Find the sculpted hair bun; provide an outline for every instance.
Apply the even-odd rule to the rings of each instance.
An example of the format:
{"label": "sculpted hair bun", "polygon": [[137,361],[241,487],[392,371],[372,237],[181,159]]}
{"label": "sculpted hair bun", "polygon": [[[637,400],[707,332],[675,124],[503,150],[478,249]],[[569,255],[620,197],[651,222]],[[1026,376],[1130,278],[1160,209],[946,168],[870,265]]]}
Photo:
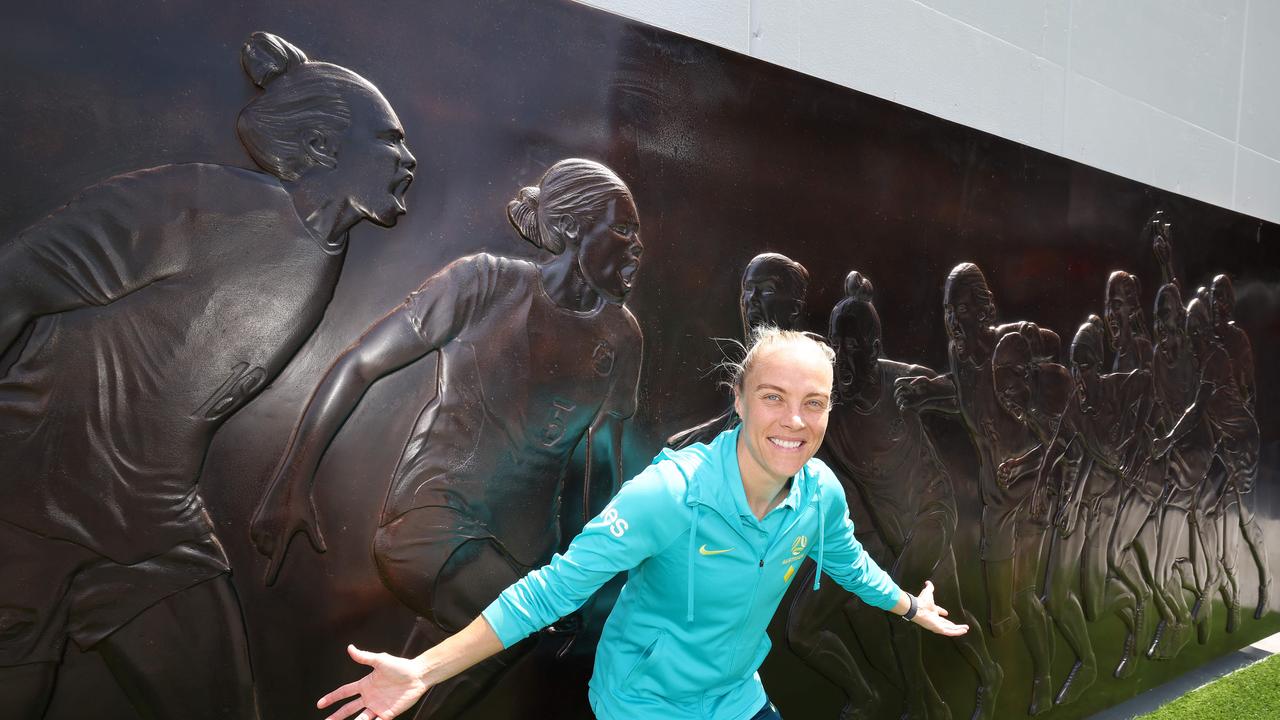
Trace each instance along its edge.
{"label": "sculpted hair bun", "polygon": [[538,213],[540,194],[539,188],[530,186],[521,189],[514,200],[508,203],[507,212],[509,221],[526,240],[538,247],[545,247],[539,226]]}
{"label": "sculpted hair bun", "polygon": [[867,302],[871,302],[873,297],[874,289],[873,285],[869,279],[858,271],[852,271],[846,277],[844,287],[845,294],[851,301]]}
{"label": "sculpted hair bun", "polygon": [[300,49],[274,34],[259,31],[251,34],[247,42],[242,46],[241,53],[242,66],[255,85],[264,88],[276,78],[294,68],[307,62],[307,57]]}

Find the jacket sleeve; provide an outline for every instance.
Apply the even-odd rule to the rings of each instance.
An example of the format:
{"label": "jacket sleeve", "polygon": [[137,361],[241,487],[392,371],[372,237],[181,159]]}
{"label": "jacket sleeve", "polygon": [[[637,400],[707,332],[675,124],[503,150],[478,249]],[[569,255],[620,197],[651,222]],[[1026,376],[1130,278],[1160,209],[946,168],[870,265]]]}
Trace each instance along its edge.
{"label": "jacket sleeve", "polygon": [[667,472],[675,472],[673,463],[661,463],[651,466],[623,485],[619,492],[600,514],[587,524],[563,554],[556,554],[548,564],[530,573],[506,589],[481,613],[506,648],[580,607],[601,586],[619,572],[633,568],[674,541],[684,530],[680,519],[686,516],[683,500],[672,488],[677,484],[668,481]]}
{"label": "jacket sleeve", "polygon": [[900,587],[866,552],[854,535],[854,527],[843,489],[828,470],[821,482],[824,508],[823,529],[822,570],[844,588],[870,605],[888,611],[896,605],[901,595]]}

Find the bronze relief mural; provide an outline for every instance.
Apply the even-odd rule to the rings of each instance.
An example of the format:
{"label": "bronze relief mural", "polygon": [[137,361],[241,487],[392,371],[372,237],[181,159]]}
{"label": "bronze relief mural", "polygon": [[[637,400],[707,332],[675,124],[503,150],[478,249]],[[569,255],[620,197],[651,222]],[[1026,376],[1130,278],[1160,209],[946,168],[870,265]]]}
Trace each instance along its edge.
{"label": "bronze relief mural", "polygon": [[[399,654],[421,651],[467,622],[509,583],[545,561],[662,447],[705,441],[738,422],[716,370],[754,326],[769,324],[821,333],[836,350],[836,404],[821,455],[842,481],[860,542],[906,588],[929,581],[968,635],[938,642],[885,618],[831,584],[812,589],[813,563],[796,565],[761,676],[785,718],[1083,717],[1278,629],[1267,543],[1279,533],[1280,391],[1266,373],[1280,361],[1280,228],[1113,176],[829,84],[567,2],[390,2],[381,13],[326,0],[314,3],[163,4],[123,13],[105,7],[5,9],[15,42],[1,53],[5,178],[0,232],[0,703],[21,718],[201,718],[311,718],[320,693],[361,673],[345,656],[346,643]],[[418,718],[589,717],[585,688],[595,644],[622,577],[573,615],[432,692],[412,714]]]}

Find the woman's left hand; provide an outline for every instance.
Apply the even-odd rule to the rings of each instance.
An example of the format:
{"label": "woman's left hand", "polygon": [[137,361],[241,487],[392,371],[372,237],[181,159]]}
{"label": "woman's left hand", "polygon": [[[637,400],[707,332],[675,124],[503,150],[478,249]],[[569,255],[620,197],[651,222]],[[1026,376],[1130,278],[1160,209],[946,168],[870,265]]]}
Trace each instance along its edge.
{"label": "woman's left hand", "polygon": [[959,636],[964,634],[969,630],[969,625],[958,625],[947,619],[948,611],[934,602],[934,587],[931,581],[927,581],[924,587],[917,597],[917,613],[912,622],[932,632],[946,636]]}

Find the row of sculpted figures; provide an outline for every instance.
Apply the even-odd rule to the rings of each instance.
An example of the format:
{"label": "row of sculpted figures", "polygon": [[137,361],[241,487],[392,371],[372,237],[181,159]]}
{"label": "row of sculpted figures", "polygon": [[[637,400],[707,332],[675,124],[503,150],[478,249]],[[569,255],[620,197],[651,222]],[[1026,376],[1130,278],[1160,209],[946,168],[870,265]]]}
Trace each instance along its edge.
{"label": "row of sculpted figures", "polygon": [[[1251,507],[1260,449],[1252,350],[1248,335],[1234,323],[1234,288],[1228,275],[1218,275],[1183,301],[1183,285],[1172,269],[1172,227],[1158,212],[1145,230],[1164,281],[1153,298],[1153,323],[1147,328],[1137,276],[1118,269],[1105,280],[1103,316],[1088,315],[1064,349],[1059,335],[1030,321],[1000,321],[992,289],[975,263],[959,263],[945,279],[943,305],[949,366],[945,372],[885,358],[871,280],[854,270],[845,278],[845,296],[832,308],[826,337],[836,351],[836,400],[821,454],[843,482],[862,544],[906,588],[934,579],[940,601],[971,626],[969,633],[952,641],[977,678],[972,718],[992,718],[1005,675],[983,638],[1019,633],[1031,660],[1030,715],[1078,700],[1099,675],[1099,662],[1087,624],[1114,612],[1126,630],[1112,674],[1121,679],[1133,676],[1140,656],[1169,661],[1194,637],[1209,642],[1214,596],[1220,596],[1227,611],[1226,632],[1239,628],[1242,601],[1236,565],[1242,540],[1256,566],[1259,582],[1253,616],[1263,617],[1270,583],[1265,540]],[[787,611],[786,640],[792,651],[846,694],[843,718],[892,716],[896,702],[911,719],[952,717],[924,666],[919,628],[888,622],[836,589],[814,591],[803,582]],[[952,540],[957,524],[956,498],[950,474],[920,416],[932,412],[961,422],[978,457],[976,486],[982,504],[980,554],[989,607],[986,625],[978,622],[962,604]],[[809,278],[803,265],[769,252],[753,258],[742,278],[743,319],[797,329]],[[877,667],[899,668],[904,693],[900,699],[879,698],[832,621],[841,614]],[[734,422],[731,412],[669,438],[674,447],[702,439]],[[1066,677],[1051,677],[1055,636],[1060,635],[1075,658]]]}
{"label": "row of sculpted figures", "polygon": [[[0,246],[0,565],[0,704],[12,718],[44,717],[70,641],[99,657],[143,717],[251,718],[259,715],[243,620],[228,559],[201,496],[198,478],[217,429],[276,379],[319,323],[334,293],[353,226],[395,226],[417,165],[398,117],[374,85],[351,70],[315,60],[278,36],[255,32],[241,50],[242,67],[260,91],[239,114],[235,129],[258,170],[198,163],[166,165],[110,177]],[[942,413],[962,422],[979,454],[983,563],[990,601],[989,623],[954,641],[978,678],[974,717],[992,717],[1004,675],[984,639],[1021,630],[1035,667],[1032,714],[1078,697],[1098,671],[1085,623],[1113,611],[1129,629],[1116,675],[1132,673],[1138,651],[1170,658],[1194,631],[1206,640],[1214,592],[1223,595],[1233,630],[1240,614],[1235,559],[1242,536],[1259,565],[1261,613],[1268,581],[1262,536],[1247,506],[1259,452],[1249,340],[1233,323],[1231,281],[1222,275],[1186,303],[1172,268],[1168,225],[1156,219],[1152,236],[1166,281],[1155,297],[1154,341],[1143,319],[1137,279],[1119,271],[1107,282],[1105,316],[1082,324],[1062,365],[1059,335],[1028,322],[998,323],[991,291],[977,266],[960,264],[945,281],[948,372],[884,358],[871,281],[854,271],[831,317],[828,337],[837,351],[837,400],[823,452],[846,486],[862,541],[905,587],[936,580],[940,601],[964,618],[952,537],[958,520],[953,480],[920,416]],[[405,439],[371,544],[380,581],[418,618],[402,651],[415,654],[462,627],[506,587],[560,549],[559,502],[575,449],[585,443],[584,514],[596,486],[618,487],[623,425],[636,411],[642,347],[640,327],[625,305],[641,264],[640,222],[631,192],[614,171],[592,160],[557,162],[505,207],[514,232],[543,251],[538,263],[480,252],[449,263],[358,335],[327,369],[307,402],[252,519],[250,533],[274,584],[295,534],[326,550],[312,490],[325,452],[375,380],[430,354],[437,353],[436,394],[398,434]],[[873,716],[883,708],[831,621],[863,610],[840,590],[798,591],[787,613],[790,648],[849,696],[843,717]],[[771,252],[754,258],[741,278],[743,333],[764,324],[795,328],[803,321],[808,271]],[[908,717],[947,717],[948,709],[929,680],[916,628],[894,625],[886,643],[867,643],[902,671]],[[539,641],[535,636],[428,693],[418,717],[458,717]],[[1079,660],[1057,689],[1049,676],[1050,628],[1056,625]],[[737,421],[730,410],[671,439],[676,446],[706,439]],[[544,632],[571,639],[582,621],[571,616]],[[858,618],[858,633],[876,633],[883,620]],[[598,465],[612,470],[604,483],[589,472]]]}

